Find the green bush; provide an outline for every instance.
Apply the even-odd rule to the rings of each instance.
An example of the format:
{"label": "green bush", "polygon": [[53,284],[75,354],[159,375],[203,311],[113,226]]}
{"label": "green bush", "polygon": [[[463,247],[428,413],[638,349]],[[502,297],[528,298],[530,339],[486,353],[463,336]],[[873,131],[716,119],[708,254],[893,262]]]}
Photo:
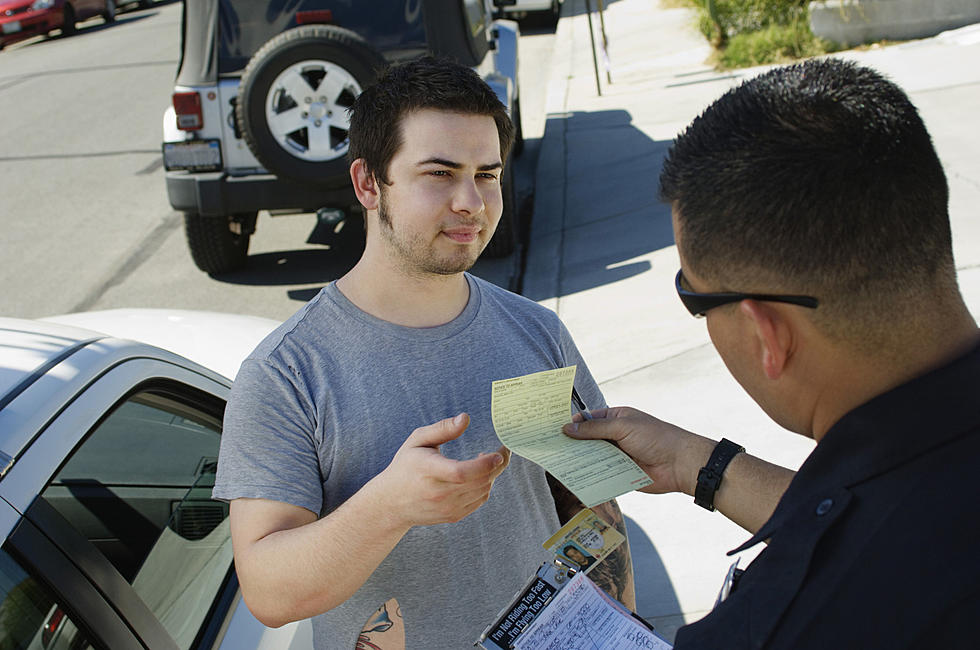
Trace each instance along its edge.
{"label": "green bush", "polygon": [[808,0],[687,0],[689,4],[699,10],[699,29],[717,48],[717,62],[720,68],[729,68],[783,62],[836,50],[836,45],[814,36],[809,27]]}
{"label": "green bush", "polygon": [[726,46],[717,52],[717,63],[720,68],[734,68],[776,63],[783,63],[806,57],[816,56],[834,50],[834,45],[812,35],[807,22],[797,21],[786,25],[770,25],[755,31],[745,31],[731,37]]}
{"label": "green bush", "polygon": [[795,0],[712,0],[714,1],[703,0],[694,4],[701,4],[703,8],[699,27],[708,39],[718,38],[718,27],[722,30],[722,41],[740,33],[759,30],[772,24],[786,24],[800,8],[800,3]]}

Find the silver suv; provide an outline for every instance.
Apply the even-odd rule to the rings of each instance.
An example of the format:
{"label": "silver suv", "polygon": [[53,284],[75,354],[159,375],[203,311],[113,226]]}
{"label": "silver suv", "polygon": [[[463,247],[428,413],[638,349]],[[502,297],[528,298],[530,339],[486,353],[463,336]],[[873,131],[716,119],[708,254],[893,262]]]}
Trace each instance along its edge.
{"label": "silver suv", "polygon": [[[182,22],[182,50],[172,102],[163,119],[163,151],[168,197],[174,209],[183,212],[188,245],[195,264],[210,275],[242,268],[260,209],[276,214],[316,212],[321,221],[333,222],[362,217],[348,175],[348,109],[358,94],[375,80],[377,70],[386,64],[430,53],[448,56],[473,67],[497,93],[519,128],[513,154],[521,150],[517,71],[518,27],[513,21],[493,20],[490,0],[374,0],[365,3],[334,0],[292,0],[270,3],[265,0],[186,0]],[[517,232],[512,165],[506,164],[504,182],[504,214],[485,255],[504,256],[513,252]]]}

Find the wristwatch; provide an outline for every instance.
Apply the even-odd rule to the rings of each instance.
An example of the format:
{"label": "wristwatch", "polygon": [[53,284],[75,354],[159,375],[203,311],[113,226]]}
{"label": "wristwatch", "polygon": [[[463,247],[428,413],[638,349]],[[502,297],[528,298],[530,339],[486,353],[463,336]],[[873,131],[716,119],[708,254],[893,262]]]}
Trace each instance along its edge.
{"label": "wristwatch", "polygon": [[706,465],[699,470],[695,491],[694,500],[696,504],[710,511],[714,511],[714,496],[720,485],[723,473],[734,456],[745,451],[744,447],[727,439],[723,438],[715,447]]}

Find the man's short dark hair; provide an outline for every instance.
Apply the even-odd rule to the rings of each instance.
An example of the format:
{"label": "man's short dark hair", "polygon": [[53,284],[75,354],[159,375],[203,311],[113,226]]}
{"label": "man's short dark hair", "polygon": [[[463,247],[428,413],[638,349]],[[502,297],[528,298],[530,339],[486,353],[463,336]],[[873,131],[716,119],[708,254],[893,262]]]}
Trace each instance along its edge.
{"label": "man's short dark hair", "polygon": [[718,285],[717,289],[813,295],[822,301],[813,319],[871,323],[893,311],[900,295],[921,296],[956,287],[948,212],[948,182],[929,135],[913,104],[902,90],[876,72],[840,59],[811,61],[770,71],[728,91],[707,109],[673,142],[660,177],[660,198],[673,204],[681,230],[681,253],[694,272]]}
{"label": "man's short dark hair", "polygon": [[405,115],[421,109],[436,109],[467,114],[485,115],[494,118],[500,143],[501,160],[505,161],[513,141],[515,130],[505,107],[494,92],[472,69],[445,58],[426,56],[389,67],[380,74],[377,83],[365,89],[352,106],[349,134],[350,142],[348,156],[351,161],[363,158],[369,171],[387,185],[388,165],[402,144],[401,124]]}

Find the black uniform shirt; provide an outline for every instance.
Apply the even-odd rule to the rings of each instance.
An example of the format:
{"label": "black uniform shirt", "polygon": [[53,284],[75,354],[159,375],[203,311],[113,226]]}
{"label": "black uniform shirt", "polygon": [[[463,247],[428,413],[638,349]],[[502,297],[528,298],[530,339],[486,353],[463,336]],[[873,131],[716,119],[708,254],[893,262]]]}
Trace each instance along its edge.
{"label": "black uniform shirt", "polygon": [[872,648],[980,648],[980,351],[979,347],[957,360],[878,397],[847,414],[831,428],[801,467],[768,522],[733,554],[769,539],[769,544],[747,568],[735,591],[706,617],[677,631],[675,650],[763,648],[811,649]]}

